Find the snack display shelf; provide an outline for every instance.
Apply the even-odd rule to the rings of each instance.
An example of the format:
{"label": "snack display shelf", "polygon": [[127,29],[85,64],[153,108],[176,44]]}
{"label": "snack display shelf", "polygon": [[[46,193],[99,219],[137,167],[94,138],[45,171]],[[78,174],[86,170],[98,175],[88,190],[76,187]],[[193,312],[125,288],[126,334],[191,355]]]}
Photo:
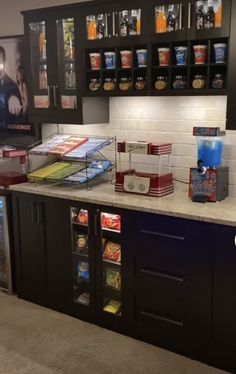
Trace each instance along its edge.
{"label": "snack display shelf", "polygon": [[113,229],[111,229],[103,227],[102,228],[103,231],[113,232],[118,234],[122,233],[120,231]]}
{"label": "snack display shelf", "polygon": [[104,286],[103,292],[105,297],[109,298],[110,299],[121,300],[121,291],[114,288],[108,286]]}
{"label": "snack display shelf", "polygon": [[80,284],[84,284],[88,285],[89,283],[89,279],[87,279],[83,277],[76,277],[75,279],[75,283],[79,285]]}
{"label": "snack display shelf", "polygon": [[[39,142],[31,145],[31,149],[29,151],[29,155],[53,156],[57,156],[67,160],[80,160],[85,159],[90,157],[99,151],[116,141],[116,137],[111,137],[84,135],[74,135],[54,134],[49,137],[45,139],[43,143]],[[62,153],[62,147],[65,147],[65,143],[71,143],[71,147],[67,147],[68,151],[66,153]],[[56,153],[55,149],[60,147],[61,153],[58,152],[58,148]],[[81,144],[76,144],[75,140],[80,141]]]}
{"label": "snack display shelf", "polygon": [[77,222],[73,222],[73,224],[72,222],[73,226],[77,227],[77,226],[81,227],[80,226],[84,227],[88,227],[88,225],[86,224],[81,223]]}
{"label": "snack display shelf", "polygon": [[28,174],[28,180],[31,182],[43,182],[59,184],[80,185],[87,185],[97,180],[102,181],[102,176],[116,168],[116,153],[114,148],[114,162],[108,161],[101,151],[106,147],[114,143],[116,149],[116,138],[114,137],[91,136],[81,135],[71,135],[55,134],[38,145],[36,144],[30,149],[29,154],[39,156],[50,156],[50,162],[44,165]]}
{"label": "snack display shelf", "polygon": [[103,259],[103,263],[106,267],[107,264],[107,266],[112,264],[113,265],[120,267],[121,266],[121,262],[117,262],[105,259]]}
{"label": "snack display shelf", "polygon": [[89,257],[88,254],[79,253],[74,251],[73,253],[72,251],[72,254],[78,257],[88,258]]}

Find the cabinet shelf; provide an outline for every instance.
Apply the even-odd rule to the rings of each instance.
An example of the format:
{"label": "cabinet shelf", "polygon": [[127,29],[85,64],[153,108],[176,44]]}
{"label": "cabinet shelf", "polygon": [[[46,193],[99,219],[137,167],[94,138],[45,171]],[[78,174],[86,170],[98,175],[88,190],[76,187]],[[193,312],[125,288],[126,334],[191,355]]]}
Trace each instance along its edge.
{"label": "cabinet shelf", "polygon": [[89,258],[88,254],[79,253],[74,251],[73,250],[72,254],[77,257],[88,258]]}
{"label": "cabinet shelf", "polygon": [[117,290],[113,288],[109,287],[105,285],[104,285],[103,289],[103,293],[105,297],[107,297],[111,299],[115,299],[120,301],[121,299],[121,290]]}
{"label": "cabinet shelf", "polygon": [[79,226],[86,227],[87,229],[88,225],[86,224],[79,223],[77,222],[72,222],[73,224],[73,226],[78,227]]}
{"label": "cabinet shelf", "polygon": [[205,96],[212,95],[227,95],[228,90],[223,88],[224,89],[201,89],[197,90],[191,89],[178,90],[170,89],[162,90],[164,91],[152,90],[151,89],[150,94],[154,96],[178,96],[197,95],[207,95]]}
{"label": "cabinet shelf", "polygon": [[113,229],[106,228],[102,227],[102,230],[106,232],[106,231],[115,233],[120,234],[121,232],[121,231]]}
{"label": "cabinet shelf", "polygon": [[109,260],[103,258],[103,263],[105,266],[114,265],[118,267],[122,266],[121,265],[121,262],[117,262]]}

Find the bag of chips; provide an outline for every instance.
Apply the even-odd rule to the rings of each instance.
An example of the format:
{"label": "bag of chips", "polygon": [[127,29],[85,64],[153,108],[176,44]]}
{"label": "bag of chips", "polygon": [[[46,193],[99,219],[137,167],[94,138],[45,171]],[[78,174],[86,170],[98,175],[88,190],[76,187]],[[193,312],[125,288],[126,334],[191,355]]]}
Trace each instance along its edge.
{"label": "bag of chips", "polygon": [[107,241],[107,244],[106,242],[104,252],[103,254],[103,258],[108,260],[116,262],[120,262],[121,260],[121,248],[120,244],[112,243],[114,242]]}
{"label": "bag of chips", "polygon": [[78,261],[77,267],[78,273],[78,277],[83,279],[87,281],[89,280],[89,263],[86,261]]}
{"label": "bag of chips", "polygon": [[121,274],[119,270],[116,270],[112,268],[107,268],[106,271],[105,278],[106,286],[113,288],[117,290],[120,290],[121,288]]}
{"label": "bag of chips", "polygon": [[113,300],[111,300],[104,306],[103,311],[104,311],[114,314],[118,314],[120,312],[121,308],[121,303],[119,301]]}
{"label": "bag of chips", "polygon": [[88,235],[86,234],[82,234],[74,233],[75,237],[75,250],[76,252],[84,254],[88,254]]}

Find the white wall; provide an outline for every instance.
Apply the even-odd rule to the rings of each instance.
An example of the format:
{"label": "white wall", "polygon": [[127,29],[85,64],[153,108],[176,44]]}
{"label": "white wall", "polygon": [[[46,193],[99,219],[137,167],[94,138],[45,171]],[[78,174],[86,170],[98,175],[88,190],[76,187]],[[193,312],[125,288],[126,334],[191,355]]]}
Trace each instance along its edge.
{"label": "white wall", "polygon": [[[218,126],[223,130],[225,129],[226,107],[226,96],[221,96],[191,97],[138,97],[110,98],[110,124],[80,126],[76,125],[59,125],[60,132],[94,135],[99,135],[116,136],[118,140],[144,140],[155,143],[160,143],[169,142],[173,143],[173,153],[171,163],[175,179],[182,181],[186,183],[176,183],[176,188],[187,191],[187,187],[189,168],[196,166],[197,156],[196,139],[192,134],[193,126]],[[230,167],[230,195],[236,196],[236,131],[228,131],[224,139],[223,165]],[[158,172],[157,165],[157,160],[154,156],[148,157],[134,156],[133,159],[137,164],[133,165],[140,170],[145,171],[149,170]],[[43,125],[43,135],[46,136],[56,131],[56,126]],[[125,168],[127,159],[122,154],[122,158]],[[155,165],[154,169],[151,165]]]}
{"label": "white wall", "polygon": [[35,9],[45,7],[74,3],[77,3],[81,1],[86,1],[84,0],[25,0],[0,0],[0,37],[6,36],[19,35],[23,35],[24,32],[23,27],[23,18],[20,12],[23,10]]}

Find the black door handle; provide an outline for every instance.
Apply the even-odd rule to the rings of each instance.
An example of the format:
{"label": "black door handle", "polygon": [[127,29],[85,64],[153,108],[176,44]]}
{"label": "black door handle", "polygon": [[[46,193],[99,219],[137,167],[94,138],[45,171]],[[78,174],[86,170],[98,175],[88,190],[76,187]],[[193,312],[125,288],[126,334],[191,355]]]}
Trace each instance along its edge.
{"label": "black door handle", "polygon": [[36,208],[37,204],[36,202],[32,202],[31,205],[31,218],[33,223],[37,223],[37,215]]}
{"label": "black door handle", "polygon": [[44,222],[44,203],[38,203],[37,206],[37,223],[39,224]]}

